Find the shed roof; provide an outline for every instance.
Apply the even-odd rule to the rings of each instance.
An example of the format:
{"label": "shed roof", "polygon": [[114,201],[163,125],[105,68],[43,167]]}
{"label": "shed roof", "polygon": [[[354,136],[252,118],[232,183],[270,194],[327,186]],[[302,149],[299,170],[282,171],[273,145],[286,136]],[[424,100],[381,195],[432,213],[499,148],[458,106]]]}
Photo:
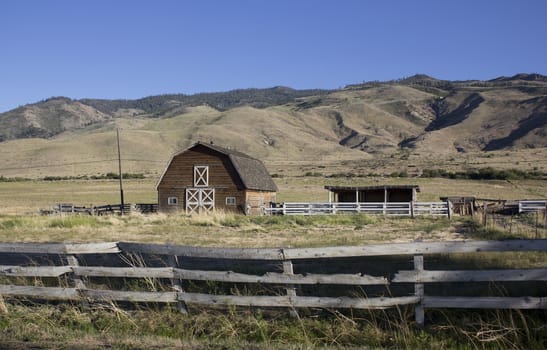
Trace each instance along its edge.
{"label": "shed roof", "polygon": [[417,193],[421,191],[418,185],[387,185],[365,186],[332,186],[328,185],[324,188],[332,192],[351,191],[356,191],[379,190],[386,190],[384,189],[390,190],[407,189],[405,190],[415,189]]}
{"label": "shed roof", "polygon": [[164,173],[158,182],[158,186],[174,158],[179,155],[198,146],[203,146],[228,157],[238,174],[245,189],[276,192],[279,190],[271,177],[265,166],[261,161],[241,152],[231,149],[224,148],[213,144],[201,142],[197,142],[186,149],[175,154],[169,162]]}

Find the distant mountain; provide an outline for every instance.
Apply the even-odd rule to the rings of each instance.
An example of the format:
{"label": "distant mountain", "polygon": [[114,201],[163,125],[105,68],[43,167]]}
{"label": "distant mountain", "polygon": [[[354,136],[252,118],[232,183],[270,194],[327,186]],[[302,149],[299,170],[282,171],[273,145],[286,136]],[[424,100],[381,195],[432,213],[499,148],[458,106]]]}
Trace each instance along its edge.
{"label": "distant mountain", "polygon": [[515,81],[519,80],[526,81],[534,81],[547,82],[547,77],[536,73],[530,74],[520,73],[522,74],[517,74],[511,77],[500,77],[490,80],[491,82],[510,81]]}
{"label": "distant mountain", "polygon": [[110,115],[104,113],[89,105],[63,97],[55,97],[33,104],[25,106],[0,114],[0,141],[27,138],[48,138],[59,134],[65,131],[83,128],[92,124],[103,123],[111,119]]}
{"label": "distant mountain", "polygon": [[[0,141],[4,150],[5,164],[28,161],[37,154],[47,159],[78,148],[82,154],[66,157],[67,161],[73,158],[100,157],[111,150],[111,129],[122,126],[125,134],[131,133],[132,150],[136,157],[165,157],[197,140],[212,140],[221,145],[234,147],[267,160],[346,159],[370,158],[407,152],[432,156],[511,149],[547,148],[547,77],[537,74],[520,74],[488,80],[447,81],[421,74],[399,80],[353,84],[337,90],[297,90],[285,87],[275,87],[267,89],[244,89],[225,92],[188,95],[178,94],[151,96],[136,100],[72,99],[55,97],[0,114]],[[29,140],[24,148],[17,145],[24,140]]]}
{"label": "distant mountain", "polygon": [[153,118],[166,117],[183,113],[185,108],[206,105],[221,111],[242,106],[261,108],[293,102],[297,98],[309,96],[320,96],[326,94],[326,90],[297,90],[282,86],[266,89],[242,89],[216,93],[203,93],[191,95],[177,94],[170,94],[147,97],[135,100],[120,100],[88,99],[74,100],[64,97],[54,97],[0,114],[0,141],[23,138],[48,138],[63,132],[82,128],[92,124],[101,123],[117,117],[132,117],[141,116]]}
{"label": "distant mountain", "polygon": [[257,108],[265,108],[270,106],[283,104],[294,101],[296,98],[315,95],[321,95],[327,93],[327,91],[318,89],[312,90],[297,90],[286,87],[280,86],[266,89],[241,89],[215,93],[201,93],[192,95],[176,94],[170,94],[146,97],[141,99],[133,100],[108,100],[86,99],[81,100],[80,102],[93,107],[104,113],[111,114],[115,114],[119,110],[132,110],[155,117],[159,117],[165,114],[171,114],[176,110],[186,107],[193,107],[203,105],[207,105],[221,111],[227,110],[235,107],[246,106],[251,106]]}

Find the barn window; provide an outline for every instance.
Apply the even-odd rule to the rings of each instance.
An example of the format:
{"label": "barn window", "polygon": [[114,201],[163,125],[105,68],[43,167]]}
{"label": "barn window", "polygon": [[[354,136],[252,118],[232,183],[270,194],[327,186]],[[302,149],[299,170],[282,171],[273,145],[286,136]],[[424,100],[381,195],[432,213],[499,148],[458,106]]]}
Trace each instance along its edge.
{"label": "barn window", "polygon": [[168,197],[168,205],[177,205],[178,200],[177,197]]}
{"label": "barn window", "polygon": [[194,166],[194,186],[197,187],[206,187],[210,184],[208,184],[209,176],[209,167],[207,166]]}
{"label": "barn window", "polygon": [[236,197],[226,197],[226,205],[236,205]]}

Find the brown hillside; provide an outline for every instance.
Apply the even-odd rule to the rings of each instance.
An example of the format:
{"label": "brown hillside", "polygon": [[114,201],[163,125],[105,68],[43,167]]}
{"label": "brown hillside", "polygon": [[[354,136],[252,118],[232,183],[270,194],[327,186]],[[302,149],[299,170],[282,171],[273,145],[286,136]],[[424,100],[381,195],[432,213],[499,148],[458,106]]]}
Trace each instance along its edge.
{"label": "brown hillside", "polygon": [[[301,91],[284,88],[238,90],[226,93],[158,96],[136,100],[72,100],[65,98],[53,98],[0,114],[0,148],[0,175],[9,176],[80,175],[115,171],[115,128],[122,128],[122,156],[126,161],[128,172],[159,173],[172,153],[182,149],[199,140],[212,141],[226,147],[232,147],[264,160],[275,172],[294,165],[303,170],[318,170],[312,165],[331,164],[330,172],[358,169],[362,172],[387,172],[401,169],[420,173],[418,168],[427,166],[468,167],[488,152],[495,158],[508,154],[518,153],[522,160],[530,158],[530,167],[544,167],[547,140],[547,79],[540,75],[521,74],[510,78],[500,78],[488,81],[444,81],[420,75],[393,82],[356,84],[336,91],[309,90]],[[498,163],[484,163],[493,166],[510,167],[515,165],[513,160],[503,159]]]}

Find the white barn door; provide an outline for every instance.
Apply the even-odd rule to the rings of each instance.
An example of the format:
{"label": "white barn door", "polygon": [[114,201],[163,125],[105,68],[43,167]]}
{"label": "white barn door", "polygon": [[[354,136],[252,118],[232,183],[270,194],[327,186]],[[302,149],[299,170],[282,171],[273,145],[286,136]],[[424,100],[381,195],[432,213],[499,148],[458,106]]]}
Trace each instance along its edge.
{"label": "white barn door", "polygon": [[213,210],[215,206],[215,190],[210,188],[187,188],[186,191],[186,213],[189,214],[207,212],[209,212]]}

